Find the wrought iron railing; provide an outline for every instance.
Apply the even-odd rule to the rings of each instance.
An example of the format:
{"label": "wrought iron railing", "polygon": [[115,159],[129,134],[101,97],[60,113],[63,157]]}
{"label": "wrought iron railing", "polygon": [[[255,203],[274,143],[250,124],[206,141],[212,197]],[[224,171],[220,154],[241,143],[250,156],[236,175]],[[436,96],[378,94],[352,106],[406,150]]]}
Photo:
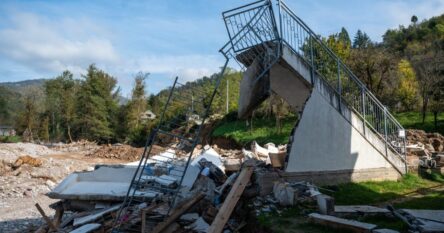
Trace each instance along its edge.
{"label": "wrought iron railing", "polygon": [[401,159],[405,161],[405,133],[403,128],[387,109],[324,42],[297,16],[282,1],[278,0],[278,12],[273,12],[272,0],[262,0],[223,13],[230,40],[222,50],[225,56],[235,58],[244,67],[248,67],[256,59],[260,58],[260,71],[257,78],[261,78],[278,59],[264,59],[271,54],[273,58],[279,57],[282,52],[282,46],[286,46],[303,59],[310,68],[311,72],[311,81],[314,86],[322,86],[323,90],[328,89],[329,94],[336,96],[335,105],[338,111],[345,115],[343,106],[350,108],[363,121],[363,131],[372,130],[385,144],[386,154],[389,149],[399,155]]}

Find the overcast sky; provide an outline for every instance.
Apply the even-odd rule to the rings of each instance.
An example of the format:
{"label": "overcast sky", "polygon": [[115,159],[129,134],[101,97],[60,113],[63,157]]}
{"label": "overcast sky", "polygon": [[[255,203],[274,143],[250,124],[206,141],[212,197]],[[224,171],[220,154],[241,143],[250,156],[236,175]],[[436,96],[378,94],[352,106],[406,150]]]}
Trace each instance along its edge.
{"label": "overcast sky", "polygon": [[[173,77],[178,76],[183,80],[189,81],[214,73],[223,65],[224,58],[217,51],[228,40],[221,16],[221,12],[252,1],[216,0],[165,0],[161,1],[91,0],[62,1],[58,0],[31,0],[27,1],[13,0],[0,0],[0,82],[55,77],[67,68],[78,77],[85,72],[85,68],[92,63],[116,77],[122,89],[123,96],[127,96],[131,89],[134,75],[140,71],[151,73],[148,83],[148,92],[154,93],[171,84]],[[352,38],[358,28],[368,33],[373,41],[382,41],[381,35],[389,28],[397,28],[399,24],[408,25],[413,14],[421,20],[444,13],[444,0],[352,0],[286,0],[287,5],[316,32],[324,36],[340,31],[341,27],[346,27]]]}

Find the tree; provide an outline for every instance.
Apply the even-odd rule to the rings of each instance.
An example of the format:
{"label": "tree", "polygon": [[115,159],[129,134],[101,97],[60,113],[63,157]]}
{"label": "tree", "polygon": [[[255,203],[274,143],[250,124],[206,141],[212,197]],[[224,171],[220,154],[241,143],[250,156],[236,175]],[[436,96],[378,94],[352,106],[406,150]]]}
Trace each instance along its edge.
{"label": "tree", "polygon": [[400,102],[405,110],[409,110],[409,111],[413,110],[417,102],[418,92],[418,81],[416,80],[416,76],[414,70],[409,61],[402,59],[398,64],[398,71],[399,83],[398,88],[396,92]]}
{"label": "tree", "polygon": [[[46,97],[46,103],[47,115],[50,119],[51,130],[53,138],[57,140],[67,139],[71,142],[73,141],[71,131],[73,121],[75,116],[76,94],[79,85],[77,81],[73,79],[73,74],[68,71],[64,71],[62,74],[51,80],[46,81],[44,85]],[[66,135],[61,135],[62,131]]]}
{"label": "tree", "polygon": [[149,75],[148,73],[139,72],[135,77],[134,86],[132,91],[132,95],[131,99],[128,103],[127,110],[127,127],[129,132],[133,132],[139,128],[141,124],[141,114],[147,110],[147,100],[145,92],[145,81]]}
{"label": "tree", "polygon": [[[437,52],[436,50],[429,50],[421,54],[416,55],[412,57],[412,63],[418,77],[419,85],[419,89],[422,99],[422,123],[424,123],[429,104],[431,96],[435,102],[441,100],[441,84],[444,69],[443,65],[444,61],[444,57],[441,52]],[[440,105],[434,104],[434,113],[438,114],[438,110],[441,110]]]}
{"label": "tree", "polygon": [[115,134],[115,130],[118,124],[117,120],[118,102],[117,98],[119,89],[116,90],[116,79],[103,71],[96,68],[94,64],[88,67],[86,75],[82,75],[84,80],[81,82],[80,89],[77,95],[77,99],[78,99],[76,107],[77,112],[76,123],[79,136],[90,140],[97,140],[101,142],[108,142],[114,139]]}
{"label": "tree", "polygon": [[369,37],[366,33],[361,31],[362,30],[358,30],[354,38],[353,43],[353,48],[365,48],[369,47],[372,43]]}
{"label": "tree", "polygon": [[418,17],[415,15],[414,14],[411,18],[411,21],[415,26],[418,20]]}
{"label": "tree", "polygon": [[21,100],[23,106],[19,114],[20,118],[20,123],[22,130],[26,136],[24,139],[26,141],[34,141],[34,131],[37,129],[38,125],[37,123],[38,117],[42,111],[42,104],[43,94],[42,90],[38,87],[34,86],[29,86],[24,89]]}
{"label": "tree", "polygon": [[369,90],[379,99],[387,104],[393,101],[392,95],[397,82],[396,77],[397,66],[398,64],[396,57],[391,54],[383,48],[372,45],[366,47],[361,47],[357,49],[353,49],[351,53],[348,65],[356,76],[364,82]]}

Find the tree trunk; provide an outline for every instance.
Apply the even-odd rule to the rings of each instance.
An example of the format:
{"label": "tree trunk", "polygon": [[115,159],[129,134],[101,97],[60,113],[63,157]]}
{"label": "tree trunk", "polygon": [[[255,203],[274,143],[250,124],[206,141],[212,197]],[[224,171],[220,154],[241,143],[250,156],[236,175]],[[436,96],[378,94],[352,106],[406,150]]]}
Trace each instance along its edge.
{"label": "tree trunk", "polygon": [[73,142],[70,129],[70,127],[68,124],[67,128],[67,132],[70,144],[71,143]]}
{"label": "tree trunk", "polygon": [[428,102],[428,98],[424,96],[423,99],[422,115],[422,122],[424,125],[426,116]]}
{"label": "tree trunk", "polygon": [[434,130],[437,131],[438,130],[437,123],[438,111],[435,111],[433,112],[434,116]]}

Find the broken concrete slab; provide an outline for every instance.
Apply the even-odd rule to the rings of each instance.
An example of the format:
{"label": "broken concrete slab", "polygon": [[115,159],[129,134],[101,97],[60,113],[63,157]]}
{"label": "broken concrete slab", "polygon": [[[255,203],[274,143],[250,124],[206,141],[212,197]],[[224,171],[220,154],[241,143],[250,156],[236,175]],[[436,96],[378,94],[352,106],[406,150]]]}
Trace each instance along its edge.
{"label": "broken concrete slab", "polygon": [[97,212],[90,215],[85,216],[77,218],[74,219],[73,226],[78,226],[86,224],[94,221],[106,214],[111,212],[116,211],[120,208],[121,205],[120,204]]}
{"label": "broken concrete slab", "polygon": [[178,181],[176,177],[166,175],[162,175],[158,177],[155,177],[155,182],[162,185],[162,186],[171,187],[172,187],[177,184]]}
{"label": "broken concrete slab", "polygon": [[318,224],[337,229],[346,229],[354,232],[361,233],[371,233],[373,229],[374,229],[378,226],[377,225],[351,220],[340,218],[328,215],[324,215],[315,213],[309,214],[310,221],[312,221]]}
{"label": "broken concrete slab", "polygon": [[90,172],[80,172],[71,174],[51,191],[47,194],[50,198],[57,199],[82,200],[100,200],[104,201],[115,200],[122,200],[126,196],[132,177],[136,171],[137,168],[132,166],[125,166],[114,166],[110,167],[104,166],[99,167],[95,170]]}
{"label": "broken concrete slab", "polygon": [[399,231],[388,229],[376,229],[371,232],[373,233],[399,233]]}
{"label": "broken concrete slab", "polygon": [[389,214],[390,212],[388,209],[365,205],[336,205],[335,204],[334,209],[335,214],[353,214],[357,213],[370,214]]}
{"label": "broken concrete slab", "polygon": [[187,221],[192,222],[196,221],[199,217],[199,214],[197,213],[189,213],[182,215],[179,219],[183,221]]}
{"label": "broken concrete slab", "polygon": [[417,219],[420,224],[417,225],[418,228],[421,233],[440,233],[444,232],[444,223],[432,221],[425,219]]}
{"label": "broken concrete slab", "polygon": [[190,164],[187,169],[184,176],[182,183],[182,187],[188,188],[186,189],[189,190],[193,187],[193,186],[201,170],[200,166],[196,165],[192,165]]}
{"label": "broken concrete slab", "polygon": [[434,210],[416,209],[401,209],[401,210],[406,212],[411,215],[417,218],[425,219],[438,222],[444,223],[444,210]]}
{"label": "broken concrete slab", "polygon": [[86,233],[91,232],[100,228],[101,226],[101,224],[93,223],[92,224],[88,224],[84,225],[83,226],[72,231],[69,232],[71,233]]}
{"label": "broken concrete slab", "polygon": [[212,163],[216,166],[223,171],[225,171],[225,168],[221,159],[221,157],[214,149],[210,147],[209,149],[202,151],[202,153],[195,158],[193,160],[190,164],[190,165],[195,166],[199,166],[199,161],[203,158]]}

